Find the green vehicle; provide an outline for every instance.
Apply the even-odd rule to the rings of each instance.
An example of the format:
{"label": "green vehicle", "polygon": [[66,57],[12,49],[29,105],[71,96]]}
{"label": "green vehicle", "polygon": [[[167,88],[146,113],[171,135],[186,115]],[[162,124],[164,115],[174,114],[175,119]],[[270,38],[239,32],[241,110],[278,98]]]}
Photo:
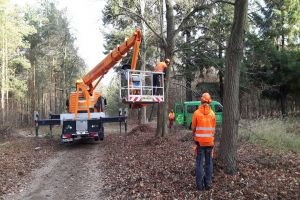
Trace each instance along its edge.
{"label": "green vehicle", "polygon": [[[178,125],[183,125],[186,127],[191,128],[192,118],[193,114],[198,108],[198,107],[201,103],[201,101],[188,101],[190,102],[179,103],[175,103],[174,107],[175,119],[175,123]],[[217,126],[220,126],[222,124],[223,106],[217,101],[212,101],[212,102],[210,105],[211,108],[214,112],[216,116],[216,122]]]}

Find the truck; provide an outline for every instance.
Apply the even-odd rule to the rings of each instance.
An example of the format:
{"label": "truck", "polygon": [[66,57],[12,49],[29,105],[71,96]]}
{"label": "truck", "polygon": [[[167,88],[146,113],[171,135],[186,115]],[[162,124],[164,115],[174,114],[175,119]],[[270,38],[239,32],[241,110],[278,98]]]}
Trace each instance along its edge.
{"label": "truck", "polygon": [[[95,90],[97,86],[106,73],[122,59],[129,51],[133,46],[133,54],[130,69],[124,71],[121,81],[123,84],[120,90],[120,97],[124,103],[129,104],[131,108],[139,108],[150,103],[159,103],[164,101],[163,93],[159,95],[154,94],[153,81],[153,75],[158,73],[155,72],[136,70],[136,68],[140,44],[142,40],[142,34],[141,30],[137,28],[131,37],[130,37],[114,49],[98,64],[90,71],[82,77],[82,79],[76,81],[75,86],[76,89],[70,93],[67,105],[68,113],[56,114],[50,114],[49,119],[40,119],[37,111],[34,112],[34,116],[36,131],[36,137],[38,137],[39,126],[49,125],[51,131],[54,125],[62,125],[61,140],[62,143],[71,143],[78,140],[91,138],[95,140],[104,140],[104,123],[113,122],[120,122],[120,132],[121,130],[121,123],[125,123],[125,133],[127,130],[127,115],[126,111],[123,115],[113,116],[105,116],[105,109],[107,106],[107,102],[104,96]],[[163,85],[158,87],[163,90]],[[163,73],[161,77],[163,81]]]}
{"label": "truck", "polygon": [[[178,102],[174,104],[174,110],[173,108],[175,115],[175,124],[182,126],[184,126],[190,129],[191,129],[192,119],[193,114],[198,108],[200,104],[201,106],[201,101],[185,101],[187,102],[179,103]],[[223,107],[220,102],[216,101],[212,101],[210,104],[211,109],[214,111],[216,118],[216,124],[218,127],[221,126],[222,122],[223,111]]]}

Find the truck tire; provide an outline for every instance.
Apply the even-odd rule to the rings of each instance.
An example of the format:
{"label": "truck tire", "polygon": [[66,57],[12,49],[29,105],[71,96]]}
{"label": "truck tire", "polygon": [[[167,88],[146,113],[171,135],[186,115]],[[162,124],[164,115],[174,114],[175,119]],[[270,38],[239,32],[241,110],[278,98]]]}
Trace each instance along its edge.
{"label": "truck tire", "polygon": [[102,142],[104,138],[104,127],[102,127],[99,132],[99,138]]}

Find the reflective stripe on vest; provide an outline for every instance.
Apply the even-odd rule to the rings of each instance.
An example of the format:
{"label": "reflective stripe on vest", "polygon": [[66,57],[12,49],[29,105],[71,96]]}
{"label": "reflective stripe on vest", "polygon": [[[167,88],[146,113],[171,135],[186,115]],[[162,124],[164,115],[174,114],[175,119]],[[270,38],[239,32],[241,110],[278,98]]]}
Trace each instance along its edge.
{"label": "reflective stripe on vest", "polygon": [[215,128],[201,127],[196,127],[196,130],[203,130],[214,131],[215,129]]}
{"label": "reflective stripe on vest", "polygon": [[214,137],[214,134],[197,134],[196,132],[195,137],[201,137],[199,138],[203,137],[202,138]]}
{"label": "reflective stripe on vest", "polygon": [[79,109],[82,109],[93,108],[93,106],[78,106]]}

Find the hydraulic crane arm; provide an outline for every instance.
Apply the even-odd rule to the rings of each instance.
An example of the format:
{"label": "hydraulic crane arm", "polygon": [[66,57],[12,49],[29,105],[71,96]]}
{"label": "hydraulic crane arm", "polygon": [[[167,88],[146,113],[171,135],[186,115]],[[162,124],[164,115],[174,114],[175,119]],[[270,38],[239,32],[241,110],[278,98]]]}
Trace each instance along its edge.
{"label": "hydraulic crane arm", "polygon": [[140,29],[136,29],[132,36],[124,42],[117,47],[98,64],[89,72],[85,75],[82,79],[85,85],[89,86],[89,93],[92,93],[95,88],[98,85],[93,85],[93,82],[100,77],[100,80],[97,82],[98,84],[101,79],[115,64],[119,62],[130,49],[130,48],[134,46],[134,50],[132,59],[131,68],[133,70],[135,70],[137,62],[140,43],[142,38],[142,34]]}

